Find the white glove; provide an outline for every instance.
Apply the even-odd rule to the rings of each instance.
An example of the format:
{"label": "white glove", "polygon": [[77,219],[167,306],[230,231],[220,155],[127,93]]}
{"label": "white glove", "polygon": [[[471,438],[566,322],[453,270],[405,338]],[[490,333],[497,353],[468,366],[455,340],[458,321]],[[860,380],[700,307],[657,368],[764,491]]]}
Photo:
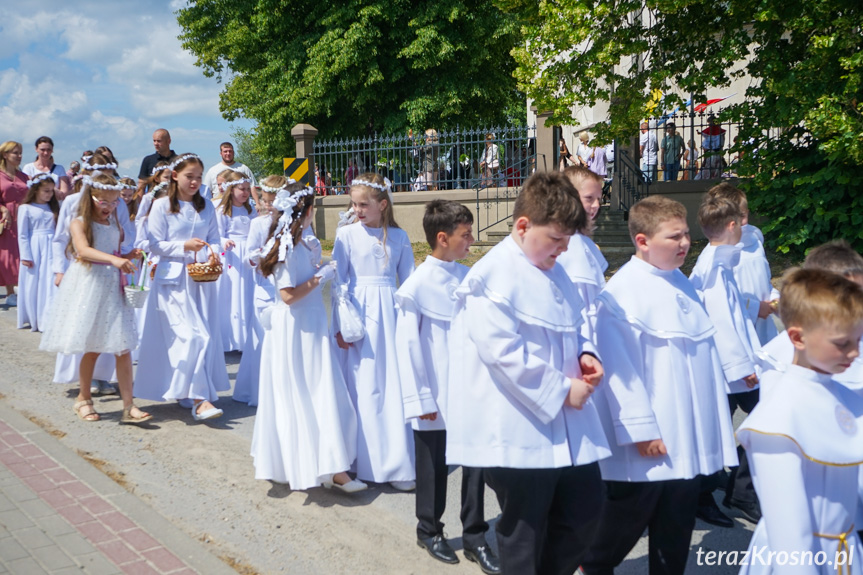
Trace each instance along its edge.
{"label": "white glove", "polygon": [[324,284],[334,279],[336,274],[336,261],[332,261],[327,264],[319,268],[318,272],[314,275],[320,279],[320,284]]}

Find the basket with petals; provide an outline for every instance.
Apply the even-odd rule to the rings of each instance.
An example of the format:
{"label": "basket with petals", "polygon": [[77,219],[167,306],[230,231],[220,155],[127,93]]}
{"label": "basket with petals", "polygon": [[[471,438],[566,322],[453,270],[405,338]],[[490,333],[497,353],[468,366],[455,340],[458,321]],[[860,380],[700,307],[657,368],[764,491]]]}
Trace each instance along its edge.
{"label": "basket with petals", "polygon": [[187,265],[187,270],[190,277],[193,281],[200,282],[209,282],[216,281],[222,273],[223,269],[221,261],[212,245],[207,244],[210,250],[210,254],[208,260],[203,263],[197,263],[197,251],[195,255],[196,261]]}
{"label": "basket with petals", "polygon": [[124,293],[126,304],[134,308],[142,308],[147,299],[150,289],[142,286],[126,285],[128,286],[124,286]]}

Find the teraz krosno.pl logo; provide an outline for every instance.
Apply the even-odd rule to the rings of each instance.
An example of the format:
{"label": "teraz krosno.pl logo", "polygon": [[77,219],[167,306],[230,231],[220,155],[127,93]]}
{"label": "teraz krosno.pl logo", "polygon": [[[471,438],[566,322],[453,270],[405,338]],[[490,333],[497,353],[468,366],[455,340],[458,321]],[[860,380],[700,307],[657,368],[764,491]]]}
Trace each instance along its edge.
{"label": "teraz krosno.pl logo", "polygon": [[854,558],[854,546],[850,546],[848,551],[840,549],[832,556],[824,551],[814,552],[810,550],[804,551],[771,551],[765,546],[760,547],[756,546],[749,550],[741,551],[707,551],[699,547],[696,553],[696,565],[701,566],[744,566],[748,565],[777,566],[849,566],[853,564]]}

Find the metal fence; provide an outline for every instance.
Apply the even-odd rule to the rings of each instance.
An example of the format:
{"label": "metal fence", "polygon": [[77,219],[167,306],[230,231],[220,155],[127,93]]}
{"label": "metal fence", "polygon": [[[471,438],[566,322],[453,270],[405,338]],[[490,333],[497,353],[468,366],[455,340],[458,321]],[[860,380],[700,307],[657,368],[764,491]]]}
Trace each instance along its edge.
{"label": "metal fence", "polygon": [[364,138],[325,140],[315,140],[314,147],[315,173],[319,194],[345,194],[351,180],[361,173],[371,171],[388,177],[393,183],[395,192],[459,189],[474,189],[478,191],[487,188],[519,189],[536,167],[536,127],[509,126],[484,129],[456,129],[449,131],[427,130],[423,133],[392,136],[376,135]]}
{"label": "metal fence", "polygon": [[[740,160],[740,153],[732,149],[739,139],[740,124],[736,123],[718,121],[721,110],[712,111],[690,112],[686,111],[647,119],[648,127],[646,131],[639,129],[640,143],[644,143],[646,139],[652,140],[656,146],[655,167],[645,170],[645,179],[651,183],[659,181],[710,179],[733,175],[736,163]],[[646,149],[639,162],[642,167],[646,164]],[[679,162],[675,161],[679,150],[681,154]]]}

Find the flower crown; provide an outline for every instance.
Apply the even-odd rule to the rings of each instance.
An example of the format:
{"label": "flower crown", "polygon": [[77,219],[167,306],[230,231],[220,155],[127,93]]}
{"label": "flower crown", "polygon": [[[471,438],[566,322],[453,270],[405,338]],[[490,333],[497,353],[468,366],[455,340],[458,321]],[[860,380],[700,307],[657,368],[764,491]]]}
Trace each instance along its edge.
{"label": "flower crown", "polygon": [[90,164],[88,159],[93,157],[91,155],[85,162],[84,166],[81,168],[91,171],[97,171],[108,170],[115,171],[118,166],[116,163],[96,164]]}
{"label": "flower crown", "polygon": [[[279,191],[276,198],[273,202],[273,209],[282,212],[272,237],[268,240],[261,253],[269,254],[273,248],[277,240],[281,240],[285,232],[289,230],[294,218],[293,211],[303,197],[311,195],[313,196],[315,192],[314,188],[308,187],[292,193],[283,189]],[[284,262],[287,256],[293,249],[293,242],[280,242],[278,257],[278,262]]]}
{"label": "flower crown", "polygon": [[175,159],[170,165],[169,168],[171,171],[175,171],[177,166],[181,163],[187,160],[192,159],[197,159],[199,162],[200,160],[199,156],[193,153],[187,153],[189,154],[184,154]]}
{"label": "flower crown", "polygon": [[163,165],[159,166],[155,166],[151,171],[151,177],[155,176],[158,173],[165,170],[170,170],[172,166],[168,165]]}
{"label": "flower crown", "polygon": [[149,193],[150,193],[155,197],[156,194],[161,191],[165,189],[168,185],[168,183],[164,182],[160,182],[160,183],[156,185],[151,189]]}
{"label": "flower crown", "polygon": [[119,183],[112,185],[105,184],[98,182],[94,181],[91,176],[84,176],[83,180],[85,185],[91,188],[96,188],[102,190],[116,191],[119,192],[125,188],[125,184]]}
{"label": "flower crown", "polygon": [[281,191],[288,185],[296,183],[296,181],[290,178],[286,178],[286,183],[282,186],[277,188],[271,187],[261,184],[261,188],[264,192],[273,194],[277,194]]}
{"label": "flower crown", "polygon": [[386,193],[391,205],[393,200],[392,193],[392,183],[388,178],[384,177],[384,184],[380,184],[363,180],[355,179],[350,182],[350,187],[359,186],[366,186]]}
{"label": "flower crown", "polygon": [[59,180],[55,174],[48,172],[36,175],[28,181],[27,186],[29,190],[41,183],[49,179],[53,180],[54,184],[57,185]]}
{"label": "flower crown", "polygon": [[247,183],[251,185],[253,181],[249,178],[245,177],[236,181],[226,182],[222,182],[221,186],[223,193],[227,193],[231,187]]}

